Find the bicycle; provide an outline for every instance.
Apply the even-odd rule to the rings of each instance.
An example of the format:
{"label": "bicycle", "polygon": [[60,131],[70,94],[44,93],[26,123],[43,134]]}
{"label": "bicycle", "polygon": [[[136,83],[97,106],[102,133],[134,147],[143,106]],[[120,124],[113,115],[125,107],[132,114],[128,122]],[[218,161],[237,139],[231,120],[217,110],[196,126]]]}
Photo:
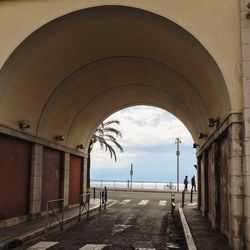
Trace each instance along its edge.
{"label": "bicycle", "polygon": [[167,190],[176,190],[176,186],[174,185],[170,182],[170,184],[168,184],[164,185],[164,189]]}

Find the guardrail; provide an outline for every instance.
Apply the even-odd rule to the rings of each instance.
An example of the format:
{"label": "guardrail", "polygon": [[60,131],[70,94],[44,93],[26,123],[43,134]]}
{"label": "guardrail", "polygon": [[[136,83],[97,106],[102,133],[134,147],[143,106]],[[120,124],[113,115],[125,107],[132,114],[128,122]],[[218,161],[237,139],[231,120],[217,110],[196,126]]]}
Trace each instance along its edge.
{"label": "guardrail", "polygon": [[[164,190],[175,191],[176,189],[176,183],[168,181],[163,181],[159,182],[155,181],[133,181],[132,189],[153,190],[159,190],[163,191]],[[131,189],[131,181],[129,180],[91,180],[91,187],[101,188],[102,189],[105,185],[107,188],[122,189]],[[184,184],[180,183],[179,186],[182,191],[184,188]],[[188,187],[189,191],[191,189],[191,185],[189,183]]]}
{"label": "guardrail", "polygon": [[175,210],[176,206],[175,201],[175,195],[173,194],[171,194],[171,220],[174,221],[175,217]]}
{"label": "guardrail", "polygon": [[[48,235],[49,229],[50,229],[56,225],[56,222],[54,223],[52,222],[57,221],[59,226],[60,226],[60,229],[63,230],[64,214],[64,199],[54,199],[56,200],[51,200],[47,202],[46,211],[46,218],[45,231],[45,235]],[[50,218],[52,219],[49,219]]]}
{"label": "guardrail", "polygon": [[86,211],[86,217],[89,218],[89,214],[90,198],[90,193],[85,193],[80,195],[80,199],[79,210],[78,220],[79,222],[85,213]]}
{"label": "guardrail", "polygon": [[102,206],[105,210],[106,209],[107,197],[107,189],[105,186],[104,189],[100,190],[99,203],[99,211],[103,210],[102,209]]}

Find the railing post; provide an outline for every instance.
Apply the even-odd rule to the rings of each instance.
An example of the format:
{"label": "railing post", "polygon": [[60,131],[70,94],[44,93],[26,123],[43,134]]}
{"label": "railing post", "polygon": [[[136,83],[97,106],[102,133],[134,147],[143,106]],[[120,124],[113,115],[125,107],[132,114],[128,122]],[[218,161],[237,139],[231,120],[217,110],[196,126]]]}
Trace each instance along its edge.
{"label": "railing post", "polygon": [[129,179],[127,182],[127,187],[129,190]]}
{"label": "railing post", "polygon": [[63,230],[64,218],[64,200],[62,200],[61,205],[62,203],[61,208],[61,214],[62,212],[61,221],[62,219],[61,226],[61,230]]}
{"label": "railing post", "polygon": [[104,190],[104,197],[106,203],[107,201],[107,187],[105,185]]}
{"label": "railing post", "polygon": [[90,199],[90,193],[88,193],[87,198],[87,218],[89,218],[89,213]]}
{"label": "railing post", "polygon": [[101,191],[102,199],[102,204],[104,204],[104,190]]}
{"label": "railing post", "polygon": [[190,204],[191,203],[193,202],[193,189],[191,189]]}
{"label": "railing post", "polygon": [[185,194],[185,190],[183,190],[182,195],[182,207],[184,207]]}
{"label": "railing post", "polygon": [[100,194],[99,205],[99,211],[101,211],[102,201],[101,202],[102,196],[102,192],[100,190]]}
{"label": "railing post", "polygon": [[96,188],[94,186],[93,191],[93,197],[95,200],[96,196]]}
{"label": "railing post", "polygon": [[45,232],[45,236],[49,235],[48,234],[48,214],[49,210],[48,206],[48,202],[47,201],[46,208],[46,221]]}

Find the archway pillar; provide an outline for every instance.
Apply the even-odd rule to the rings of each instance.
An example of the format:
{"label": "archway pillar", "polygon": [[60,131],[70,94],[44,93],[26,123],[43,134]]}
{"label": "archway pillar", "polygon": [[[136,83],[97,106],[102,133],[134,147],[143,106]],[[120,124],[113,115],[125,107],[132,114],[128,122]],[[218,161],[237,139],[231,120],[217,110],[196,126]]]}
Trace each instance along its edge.
{"label": "archway pillar", "polygon": [[229,136],[230,140],[229,145],[229,167],[228,171],[229,179],[229,219],[230,245],[235,249],[242,249],[244,240],[244,206],[243,183],[243,156],[242,133],[242,122],[233,122],[229,128]]}
{"label": "archway pillar", "polygon": [[30,215],[33,219],[34,218],[41,213],[41,202],[42,182],[42,178],[43,158],[43,145],[38,144],[34,143],[32,147],[31,171],[30,186]]}
{"label": "archway pillar", "polygon": [[67,207],[69,203],[69,176],[70,160],[70,153],[66,152],[64,152],[63,163],[63,194],[64,202],[64,206]]}
{"label": "archway pillar", "polygon": [[244,208],[245,226],[244,230],[245,238],[245,249],[250,249],[250,69],[249,64],[250,66],[250,21],[247,17],[249,10],[247,4],[250,2],[245,0],[241,0],[241,38],[242,60],[242,77],[243,99],[243,125],[244,129],[243,140],[244,145],[243,162],[243,173],[244,195]]}
{"label": "archway pillar", "polygon": [[83,193],[86,193],[91,191],[88,188],[88,158],[84,157],[82,163],[83,161],[83,174],[82,179],[83,177]]}

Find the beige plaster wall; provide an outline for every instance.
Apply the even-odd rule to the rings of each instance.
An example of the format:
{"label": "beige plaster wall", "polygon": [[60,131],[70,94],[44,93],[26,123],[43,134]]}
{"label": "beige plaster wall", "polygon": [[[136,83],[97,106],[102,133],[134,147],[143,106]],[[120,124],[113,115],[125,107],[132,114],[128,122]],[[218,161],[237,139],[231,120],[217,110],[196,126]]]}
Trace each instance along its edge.
{"label": "beige plaster wall", "polygon": [[229,89],[229,93],[232,98],[232,108],[237,111],[241,109],[240,68],[240,5],[239,0],[212,0],[208,1],[202,0],[191,0],[187,1],[179,0],[145,0],[141,1],[135,0],[105,0],[80,0],[76,1],[62,0],[40,0],[32,1],[18,0],[16,1],[0,1],[0,32],[1,36],[0,45],[0,68],[14,50],[27,36],[46,23],[58,17],[77,10],[90,7],[104,5],[124,5],[143,9],[163,16],[175,22],[192,34],[203,44],[218,64],[223,74]]}

